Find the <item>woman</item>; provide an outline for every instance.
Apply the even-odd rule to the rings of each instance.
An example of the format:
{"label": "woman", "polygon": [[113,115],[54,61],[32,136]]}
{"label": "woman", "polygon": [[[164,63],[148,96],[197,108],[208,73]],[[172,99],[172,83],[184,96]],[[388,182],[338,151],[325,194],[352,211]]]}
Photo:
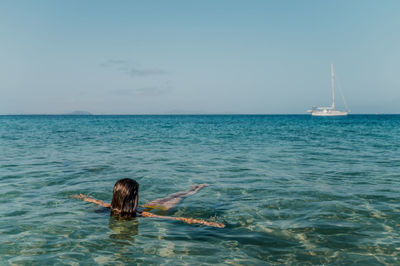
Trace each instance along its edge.
{"label": "woman", "polygon": [[[200,224],[222,228],[226,226],[224,224],[189,218],[165,216],[156,215],[146,211],[139,212],[137,209],[139,200],[138,192],[139,188],[139,184],[134,180],[127,178],[117,181],[114,187],[112,200],[111,204],[80,194],[73,197],[89,202],[94,203],[110,209],[113,216],[128,218],[139,216],[146,217],[158,218],[176,220],[182,221],[189,224]],[[167,210],[173,207],[180,202],[183,198],[194,194],[207,185],[207,184],[193,185],[189,190],[175,193],[163,198],[152,201],[142,206],[148,208],[155,208],[163,210]]]}

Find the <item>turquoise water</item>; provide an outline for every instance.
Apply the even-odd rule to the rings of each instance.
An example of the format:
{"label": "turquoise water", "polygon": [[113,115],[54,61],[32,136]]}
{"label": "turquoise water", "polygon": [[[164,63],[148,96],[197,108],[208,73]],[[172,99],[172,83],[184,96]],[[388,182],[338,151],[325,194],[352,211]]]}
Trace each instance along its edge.
{"label": "turquoise water", "polygon": [[[261,264],[399,264],[400,252],[400,116],[369,116],[355,115],[339,118],[300,116],[0,116],[0,264],[121,264],[132,263],[175,264],[194,263]],[[109,216],[109,212],[92,204],[73,199],[70,195],[82,193],[110,202],[114,183],[125,176],[140,182],[140,204],[187,188],[196,183],[209,183],[209,187],[188,198],[165,214],[197,218],[227,223],[224,229],[184,224],[180,222],[147,218],[121,221]]]}

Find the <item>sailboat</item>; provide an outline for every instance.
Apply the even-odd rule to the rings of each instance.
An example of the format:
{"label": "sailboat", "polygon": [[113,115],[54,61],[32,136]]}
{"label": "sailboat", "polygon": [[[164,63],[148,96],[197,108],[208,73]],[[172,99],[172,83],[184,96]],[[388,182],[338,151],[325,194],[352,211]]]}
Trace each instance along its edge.
{"label": "sailboat", "polygon": [[[344,111],[340,111],[335,109],[335,77],[333,64],[331,64],[331,75],[332,95],[332,105],[329,107],[314,107],[310,110],[307,111],[313,116],[347,116],[348,114],[348,110]],[[342,95],[344,103],[346,104],[343,95]]]}

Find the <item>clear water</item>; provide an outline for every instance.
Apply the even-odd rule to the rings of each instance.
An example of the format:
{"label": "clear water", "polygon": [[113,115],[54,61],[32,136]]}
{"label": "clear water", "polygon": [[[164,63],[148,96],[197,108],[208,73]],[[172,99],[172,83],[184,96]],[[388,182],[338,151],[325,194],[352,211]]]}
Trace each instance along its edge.
{"label": "clear water", "polygon": [[[190,263],[263,264],[400,264],[400,116],[354,116],[330,118],[302,116],[0,116],[0,264],[125,264],[129,263],[178,264]],[[196,183],[209,183],[209,187],[186,199],[165,214],[173,216],[193,217],[227,223],[224,229],[184,224],[180,222],[146,218],[139,218],[129,221],[119,221],[109,216],[108,211],[69,196],[82,193],[110,202],[112,194],[112,187],[117,180],[125,177],[136,179],[140,184],[140,202],[142,203],[185,189]]]}

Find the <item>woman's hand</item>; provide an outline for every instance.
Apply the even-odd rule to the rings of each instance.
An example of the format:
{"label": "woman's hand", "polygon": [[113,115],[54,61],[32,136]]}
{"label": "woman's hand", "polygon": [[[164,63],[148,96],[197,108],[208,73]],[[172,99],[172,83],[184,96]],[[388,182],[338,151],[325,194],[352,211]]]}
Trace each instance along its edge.
{"label": "woman's hand", "polygon": [[71,197],[78,199],[82,199],[86,197],[85,195],[81,194],[77,195],[72,195]]}
{"label": "woman's hand", "polygon": [[111,208],[111,204],[107,203],[104,203],[103,201],[95,199],[95,198],[88,197],[82,194],[78,195],[72,195],[72,197],[78,199],[88,202],[97,204],[103,207],[110,208]]}

